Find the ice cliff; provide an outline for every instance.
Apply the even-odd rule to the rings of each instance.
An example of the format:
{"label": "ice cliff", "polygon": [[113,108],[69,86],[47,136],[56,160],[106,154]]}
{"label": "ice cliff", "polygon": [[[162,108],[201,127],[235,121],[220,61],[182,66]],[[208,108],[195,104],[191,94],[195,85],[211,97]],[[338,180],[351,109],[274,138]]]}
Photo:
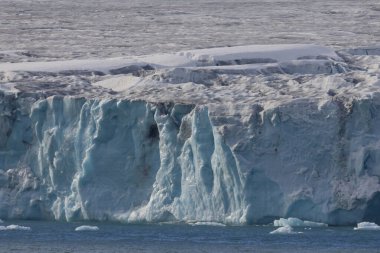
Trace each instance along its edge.
{"label": "ice cliff", "polygon": [[216,222],[228,224],[268,223],[279,217],[293,217],[336,225],[353,224],[364,220],[380,223],[380,63],[379,48],[366,48],[335,51],[325,47],[310,45],[277,45],[222,48],[190,51],[171,54],[99,60],[83,60],[42,63],[0,63],[0,219],[111,220],[129,222]]}

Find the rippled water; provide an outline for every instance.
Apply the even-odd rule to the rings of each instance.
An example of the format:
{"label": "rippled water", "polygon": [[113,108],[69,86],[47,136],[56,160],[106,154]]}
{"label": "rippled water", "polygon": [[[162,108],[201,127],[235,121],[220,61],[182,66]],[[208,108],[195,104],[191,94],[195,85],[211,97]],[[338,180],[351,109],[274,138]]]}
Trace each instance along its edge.
{"label": "rippled water", "polygon": [[124,55],[134,55],[231,45],[289,43],[313,43],[338,47],[378,45],[380,41],[380,2],[376,0],[329,0],[242,0],[238,1],[222,0],[156,0],[106,0],[0,0],[0,51],[9,50],[25,50],[14,56],[0,56],[0,61],[32,61],[71,58],[106,57]]}
{"label": "rippled water", "polygon": [[79,252],[83,253],[108,252],[220,252],[348,252],[380,252],[380,231],[354,231],[352,227],[336,228],[315,228],[308,230],[301,228],[296,230],[304,233],[289,235],[277,235],[269,234],[274,228],[270,226],[266,227],[251,226],[235,227],[194,226],[186,225],[129,225],[104,223],[94,224],[100,227],[100,231],[89,231],[75,232],[74,229],[83,223],[33,222],[15,222],[18,224],[31,227],[33,231],[0,231],[0,252],[52,252],[56,253],[65,252]]}

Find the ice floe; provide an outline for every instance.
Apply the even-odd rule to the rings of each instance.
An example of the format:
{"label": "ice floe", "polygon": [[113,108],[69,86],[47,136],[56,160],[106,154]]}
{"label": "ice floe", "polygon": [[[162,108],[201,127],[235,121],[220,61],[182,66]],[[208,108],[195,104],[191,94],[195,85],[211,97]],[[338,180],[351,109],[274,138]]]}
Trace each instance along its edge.
{"label": "ice floe", "polygon": [[371,222],[362,222],[357,224],[357,227],[354,228],[354,230],[380,230],[380,226],[375,223]]}
{"label": "ice floe", "polygon": [[222,227],[227,226],[225,224],[216,222],[212,222],[198,221],[200,222],[189,223],[190,225],[197,226],[220,226]]}
{"label": "ice floe", "polygon": [[76,226],[75,231],[98,231],[99,229],[99,227],[97,226],[82,225],[82,226],[77,227]]}
{"label": "ice floe", "polygon": [[11,224],[13,225],[4,226],[0,226],[0,231],[12,230],[16,230],[29,231],[31,230],[31,228],[26,226],[17,225]]}

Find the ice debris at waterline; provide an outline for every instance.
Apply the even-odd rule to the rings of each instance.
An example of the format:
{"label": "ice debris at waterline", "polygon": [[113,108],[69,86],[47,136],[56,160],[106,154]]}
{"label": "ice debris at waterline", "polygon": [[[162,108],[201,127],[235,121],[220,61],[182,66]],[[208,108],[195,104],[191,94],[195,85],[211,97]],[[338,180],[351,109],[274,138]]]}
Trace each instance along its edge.
{"label": "ice debris at waterline", "polygon": [[83,225],[81,226],[77,227],[76,226],[75,231],[98,231],[99,229],[100,228],[96,226]]}
{"label": "ice debris at waterline", "polygon": [[290,226],[282,226],[284,227],[280,227],[275,230],[270,232],[270,234],[301,234],[304,232],[295,232],[293,228]]}
{"label": "ice debris at waterline", "polygon": [[380,195],[380,112],[379,51],[366,49],[334,50],[326,47],[313,45],[274,45],[270,46],[245,46],[198,50],[169,54],[98,60],[79,60],[55,62],[0,63],[0,217],[6,219],[51,219],[69,221],[91,220],[133,222],[182,222],[211,221],[226,224],[268,224],[278,217],[296,217],[336,225],[352,224],[358,220],[380,221],[379,205]]}
{"label": "ice debris at waterline", "polygon": [[311,221],[304,221],[300,219],[290,217],[292,218],[286,218],[288,219],[281,218],[278,220],[274,220],[274,222],[273,222],[275,227],[287,226],[296,227],[327,227],[328,225],[324,223],[315,222]]}
{"label": "ice debris at waterline", "polygon": [[212,222],[198,221],[200,222],[189,223],[190,225],[195,226],[226,226],[225,224],[216,222]]}
{"label": "ice debris at waterline", "polygon": [[354,228],[354,230],[380,230],[380,226],[375,223],[369,222],[362,222],[357,224],[357,227]]}
{"label": "ice debris at waterline", "polygon": [[11,224],[13,225],[4,226],[0,226],[0,231],[13,230],[29,231],[32,229],[30,227],[17,225]]}

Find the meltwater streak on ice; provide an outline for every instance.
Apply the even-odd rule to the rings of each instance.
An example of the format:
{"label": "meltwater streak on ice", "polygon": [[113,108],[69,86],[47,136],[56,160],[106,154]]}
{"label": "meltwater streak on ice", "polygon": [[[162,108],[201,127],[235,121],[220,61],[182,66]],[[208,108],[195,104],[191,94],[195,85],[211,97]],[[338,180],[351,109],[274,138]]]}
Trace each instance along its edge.
{"label": "meltwater streak on ice", "polygon": [[119,56],[124,55],[138,55],[186,50],[190,49],[253,44],[271,44],[312,43],[336,47],[352,47],[376,45],[380,44],[380,8],[378,0],[359,1],[355,0],[331,0],[327,2],[323,0],[292,0],[288,1],[278,0],[244,0],[239,2],[226,0],[215,1],[211,0],[178,0],[174,2],[169,0],[146,0],[132,1],[110,0],[105,1],[93,0],[36,1],[22,0],[0,0],[0,52],[0,62],[36,61]]}
{"label": "meltwater streak on ice", "polygon": [[[86,69],[60,61],[50,65],[35,63],[2,64],[7,73],[0,73],[2,83],[11,83],[16,91],[7,89],[1,92],[0,151],[0,197],[0,216],[8,219],[105,220],[129,222],[190,222],[234,224],[269,223],[279,217],[298,217],[306,220],[341,225],[356,223],[363,220],[376,221],[380,218],[378,212],[380,166],[378,162],[380,137],[379,70],[377,50],[371,56],[366,49],[335,52],[329,48],[310,45],[271,46],[230,48],[181,52],[173,55],[145,57],[142,65],[134,59],[114,65],[98,65],[99,62],[84,61]],[[128,89],[111,90],[116,77],[126,79]],[[156,61],[170,62],[170,57],[181,58],[181,64],[169,66]],[[285,57],[290,46],[293,58]],[[91,85],[95,81],[102,81],[99,86]]]}

